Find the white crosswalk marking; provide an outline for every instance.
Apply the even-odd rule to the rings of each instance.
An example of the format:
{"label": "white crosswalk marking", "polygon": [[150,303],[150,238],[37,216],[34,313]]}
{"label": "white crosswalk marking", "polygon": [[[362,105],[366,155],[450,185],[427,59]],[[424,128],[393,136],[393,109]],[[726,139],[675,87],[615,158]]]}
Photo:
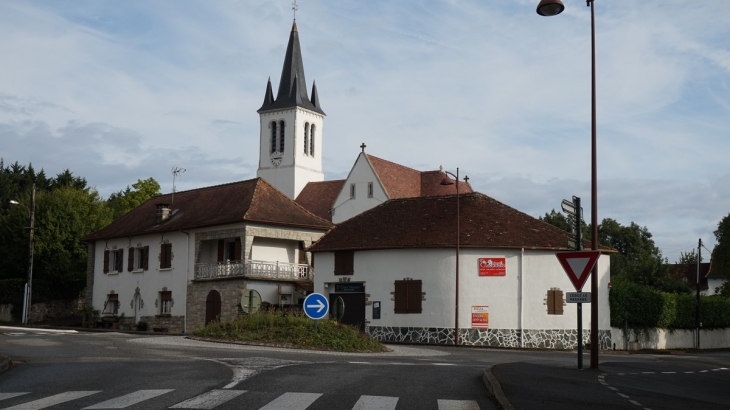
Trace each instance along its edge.
{"label": "white crosswalk marking", "polygon": [[138,403],[161,395],[173,391],[173,389],[162,389],[160,390],[139,390],[129,394],[112,399],[84,408],[85,409],[122,409]]}
{"label": "white crosswalk marking", "polygon": [[474,401],[464,400],[438,400],[438,410],[480,410],[478,403]]}
{"label": "white crosswalk marking", "polygon": [[6,410],[38,410],[77,399],[99,393],[101,391],[69,391],[52,396],[7,408]]}
{"label": "white crosswalk marking", "polygon": [[30,393],[28,392],[19,392],[15,393],[0,393],[0,400],[3,400],[19,396]]}
{"label": "white crosswalk marking", "polygon": [[214,390],[210,391],[170,407],[174,409],[212,409],[219,405],[235,398],[246,392],[246,390]]}
{"label": "white crosswalk marking", "polygon": [[317,393],[295,393],[287,392],[260,409],[261,410],[304,410],[322,395]]}
{"label": "white crosswalk marking", "polygon": [[352,410],[394,410],[398,401],[398,397],[372,396],[362,395]]}

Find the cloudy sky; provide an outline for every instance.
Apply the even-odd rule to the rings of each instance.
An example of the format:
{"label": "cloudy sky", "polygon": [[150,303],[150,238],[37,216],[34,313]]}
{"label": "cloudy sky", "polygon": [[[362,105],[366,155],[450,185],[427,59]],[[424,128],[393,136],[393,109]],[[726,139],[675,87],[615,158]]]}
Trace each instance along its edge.
{"label": "cloudy sky", "polygon": [[[586,220],[590,220],[590,10],[582,0],[565,0],[566,12],[549,18],[535,14],[536,0],[444,0],[412,1],[298,0],[297,20],[308,87],[316,80],[322,106],[327,115],[323,130],[325,179],[345,178],[365,141],[368,153],[420,170],[446,169],[468,175],[474,188],[535,217],[559,208],[562,198],[582,197]],[[1,1],[0,5],[0,153],[6,165],[17,161],[53,175],[67,168],[96,187],[104,197],[141,179],[154,177],[168,193],[172,188],[172,166],[188,170],[176,182],[178,191],[255,177],[258,160],[259,114],[268,76],[277,88],[292,19],[291,0],[165,1]],[[612,218],[627,226],[632,221],[647,227],[670,262],[696,246],[699,237],[712,249],[716,225],[730,210],[730,23],[729,0],[596,0],[598,143],[598,219]]]}

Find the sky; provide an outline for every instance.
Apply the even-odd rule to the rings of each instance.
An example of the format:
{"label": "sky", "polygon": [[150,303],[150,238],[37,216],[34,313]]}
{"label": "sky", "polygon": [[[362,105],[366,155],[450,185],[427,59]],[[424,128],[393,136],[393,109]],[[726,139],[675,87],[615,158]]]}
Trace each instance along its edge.
{"label": "sky", "polygon": [[[536,218],[560,207],[561,200],[581,196],[587,222],[591,217],[591,54],[590,9],[583,0],[564,0],[566,11],[555,17],[536,15],[537,0],[324,1],[299,0],[296,16],[308,90],[316,80],[321,105],[327,116],[322,130],[325,180],[346,178],[364,142],[368,153],[421,171],[440,168],[468,176],[473,188]],[[258,164],[259,109],[270,76],[276,93],[293,16],[291,0],[189,1],[3,0],[0,7],[0,153],[6,166],[16,161],[55,176],[66,169],[83,178],[105,198],[140,179],[155,178],[166,192],[172,192],[172,167],[186,169],[175,181],[177,191],[254,178]],[[595,0],[596,35],[598,220],[611,218],[626,226],[633,222],[648,229],[670,263],[702,242],[711,251],[718,222],[730,212],[730,23],[730,0]]]}

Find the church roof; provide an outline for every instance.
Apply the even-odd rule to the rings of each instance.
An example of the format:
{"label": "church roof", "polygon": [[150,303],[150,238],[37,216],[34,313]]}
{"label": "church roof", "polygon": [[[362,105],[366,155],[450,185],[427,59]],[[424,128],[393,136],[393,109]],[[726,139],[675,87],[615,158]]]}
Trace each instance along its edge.
{"label": "church roof", "polygon": [[[177,231],[242,222],[249,222],[326,230],[333,226],[330,222],[311,213],[279,191],[263,179],[256,178],[249,180],[179,192],[174,193],[174,202],[171,194],[161,195],[150,199],[104,228],[81,239],[85,241]],[[171,209],[171,217],[163,222],[157,223],[157,205],[168,205]]]}
{"label": "church roof", "polygon": [[[345,250],[368,250],[381,249],[456,247],[457,205],[457,195],[443,196],[421,197],[391,200],[336,225],[309,249],[314,252]],[[460,247],[477,248],[518,248],[568,251],[567,242],[568,233],[556,227],[517,210],[481,193],[467,193],[459,196],[460,210]],[[610,248],[600,247],[605,253],[614,253]]]}
{"label": "church roof", "polygon": [[[456,193],[456,188],[452,185],[441,185],[441,182],[448,176],[442,171],[427,171],[423,172],[373,156],[369,154],[365,154],[373,169],[382,183],[387,194],[390,199],[409,198],[423,196],[427,196],[446,195]],[[472,192],[471,186],[467,182],[459,181],[459,193],[468,193]]]}
{"label": "church roof", "polygon": [[330,211],[346,180],[338,180],[315,182],[309,182],[303,189],[296,198],[296,202],[312,213],[331,222],[332,216]]}
{"label": "church roof", "polygon": [[319,104],[319,100],[317,93],[316,84],[313,84],[312,93],[312,98],[310,99],[307,93],[303,63],[296,23],[295,21],[292,27],[286,52],[277,94],[274,100],[270,78],[268,82],[263,104],[258,112],[284,108],[296,107],[300,107],[325,115]]}

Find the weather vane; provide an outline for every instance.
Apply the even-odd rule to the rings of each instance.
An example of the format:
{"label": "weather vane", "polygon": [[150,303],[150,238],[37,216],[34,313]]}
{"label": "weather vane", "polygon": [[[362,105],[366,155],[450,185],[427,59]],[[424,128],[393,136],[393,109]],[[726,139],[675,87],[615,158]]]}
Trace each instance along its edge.
{"label": "weather vane", "polygon": [[294,13],[294,21],[296,21],[296,12],[298,9],[298,5],[296,4],[296,0],[294,0],[292,4],[292,9]]}

